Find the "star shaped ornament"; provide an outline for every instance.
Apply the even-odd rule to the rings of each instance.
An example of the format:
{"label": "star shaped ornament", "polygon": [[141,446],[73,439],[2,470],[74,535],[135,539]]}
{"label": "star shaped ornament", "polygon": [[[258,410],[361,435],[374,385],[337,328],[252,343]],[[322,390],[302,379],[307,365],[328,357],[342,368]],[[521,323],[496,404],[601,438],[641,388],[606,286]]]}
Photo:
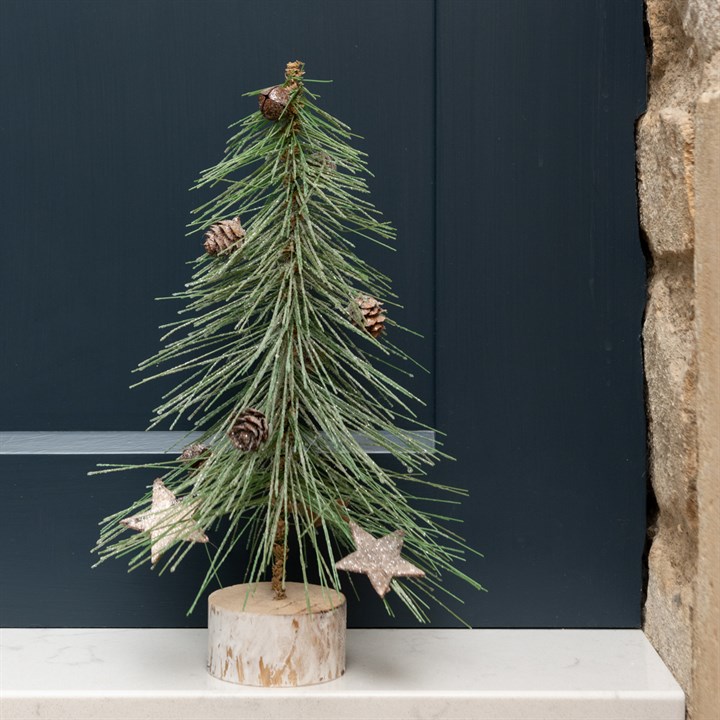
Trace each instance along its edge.
{"label": "star shaped ornament", "polygon": [[160,559],[162,554],[178,540],[184,540],[204,543],[208,542],[208,537],[200,531],[192,516],[197,507],[199,502],[178,501],[175,495],[166,487],[161,479],[155,479],[153,485],[151,511],[127,518],[120,521],[122,525],[130,529],[142,532],[149,532],[151,539],[151,562],[154,566]]}
{"label": "star shaped ornament", "polygon": [[400,555],[403,543],[404,531],[399,530],[377,539],[356,524],[351,522],[350,527],[357,550],[336,563],[337,569],[366,574],[374,588],[380,597],[384,597],[390,589],[390,584],[393,577],[416,577],[421,578],[425,576],[424,572],[404,559]]}

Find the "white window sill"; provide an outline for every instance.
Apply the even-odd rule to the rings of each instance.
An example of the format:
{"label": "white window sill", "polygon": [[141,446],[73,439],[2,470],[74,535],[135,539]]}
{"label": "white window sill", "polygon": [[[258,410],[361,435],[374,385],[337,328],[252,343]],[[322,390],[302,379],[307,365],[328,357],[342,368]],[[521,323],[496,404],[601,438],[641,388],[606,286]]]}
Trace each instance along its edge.
{"label": "white window sill", "polygon": [[237,686],[212,679],[205,671],[206,630],[178,629],[0,629],[0,716],[4,720],[32,718],[113,719],[202,720],[234,718],[298,720],[304,718],[342,720],[408,718],[508,720],[684,720],[683,692],[640,630],[439,630],[430,628],[419,630],[348,630],[346,676],[327,684],[294,689],[268,689]]}

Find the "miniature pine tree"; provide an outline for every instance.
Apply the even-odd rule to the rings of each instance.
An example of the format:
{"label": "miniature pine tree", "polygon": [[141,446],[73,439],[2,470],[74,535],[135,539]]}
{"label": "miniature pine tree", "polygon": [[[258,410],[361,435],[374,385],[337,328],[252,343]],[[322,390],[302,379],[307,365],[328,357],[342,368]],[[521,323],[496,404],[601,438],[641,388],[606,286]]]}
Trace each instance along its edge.
{"label": "miniature pine tree", "polygon": [[[367,199],[364,155],[350,145],[350,128],[315,105],[318,97],[308,89],[301,62],[288,63],[284,84],[257,93],[260,109],[239,122],[222,161],[202,173],[195,188],[220,187],[219,195],[196,210],[191,229],[205,231],[204,254],[194,262],[194,273],[185,290],[173,296],[185,302],[182,319],[169,325],[164,348],[138,368],[153,373],[141,382],[178,373],[182,379],[157,408],[151,426],[188,419],[203,436],[176,459],[143,466],[113,465],[106,472],[149,466],[162,472],[150,493],[125,510],[104,519],[97,548],[101,559],[129,555],[131,569],[148,560],[174,570],[195,543],[212,539],[209,569],[195,602],[215,577],[221,564],[240,543],[247,547],[246,583],[260,581],[271,570],[275,597],[282,598],[290,533],[296,536],[303,582],[307,585],[310,566],[322,586],[340,589],[338,567],[367,573],[381,597],[389,590],[420,620],[426,620],[426,596],[443,604],[443,572],[458,576],[477,588],[482,586],[456,568],[466,549],[460,537],[443,525],[448,518],[416,508],[417,487],[462,494],[460,490],[432,483],[426,472],[443,454],[412,430],[423,429],[411,407],[416,398],[382,370],[410,360],[392,339],[398,327],[384,307],[395,304],[389,279],[356,256],[354,242],[376,242],[388,247],[396,233]],[[400,470],[380,466],[362,447],[364,437],[399,460]],[[339,563],[339,550],[352,553]],[[404,535],[403,560],[398,556]]]}

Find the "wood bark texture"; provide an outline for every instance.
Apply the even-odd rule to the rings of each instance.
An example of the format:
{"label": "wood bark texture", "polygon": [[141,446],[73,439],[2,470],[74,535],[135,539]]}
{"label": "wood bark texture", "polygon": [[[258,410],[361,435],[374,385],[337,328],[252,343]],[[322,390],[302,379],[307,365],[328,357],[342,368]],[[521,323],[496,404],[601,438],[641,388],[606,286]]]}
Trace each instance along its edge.
{"label": "wood bark texture", "polygon": [[344,595],[319,586],[309,585],[307,597],[302,583],[286,583],[286,598],[275,600],[271,582],[230,586],[214,592],[209,596],[208,629],[208,673],[222,680],[251,686],[286,687],[309,685],[330,681],[343,675],[345,668],[346,602]]}

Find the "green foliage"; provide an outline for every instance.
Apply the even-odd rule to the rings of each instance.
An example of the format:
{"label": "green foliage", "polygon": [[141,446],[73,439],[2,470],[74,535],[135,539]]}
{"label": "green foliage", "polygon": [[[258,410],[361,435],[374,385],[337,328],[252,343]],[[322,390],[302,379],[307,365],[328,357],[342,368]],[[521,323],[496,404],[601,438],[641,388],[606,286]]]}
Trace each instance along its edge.
{"label": "green foliage", "polygon": [[[290,78],[284,83],[291,91],[290,101],[280,120],[272,123],[257,111],[236,124],[222,161],[202,173],[195,188],[220,188],[216,198],[197,209],[190,228],[201,231],[219,220],[240,215],[247,234],[241,250],[212,257],[205,254],[194,261],[194,273],[185,290],[172,297],[185,303],[179,320],[166,326],[163,349],[138,367],[151,379],[176,374],[180,381],[157,408],[151,425],[188,418],[212,448],[211,456],[197,469],[178,459],[145,466],[106,466],[105,472],[152,466],[176,495],[199,501],[195,519],[216,544],[198,599],[233,549],[244,544],[247,558],[246,582],[263,579],[272,560],[272,546],[278,521],[285,518],[287,531],[298,535],[303,576],[312,562],[324,587],[340,588],[335,561],[353,547],[347,517],[378,537],[399,527],[406,531],[404,555],[427,573],[425,580],[394,579],[390,596],[396,596],[421,620],[426,619],[427,598],[443,603],[443,573],[459,576],[478,589],[480,585],[457,569],[467,547],[446,525],[451,518],[415,508],[424,487],[461,496],[462,491],[432,483],[426,472],[443,455],[409,431],[421,428],[410,405],[418,400],[380,368],[407,365],[408,356],[390,340],[398,326],[388,318],[389,332],[375,339],[358,324],[356,296],[365,292],[392,306],[395,299],[389,279],[356,256],[354,243],[376,242],[389,248],[396,233],[369,201],[364,154],[350,146],[351,130],[317,106],[317,98],[301,79]],[[131,507],[104,519],[97,548],[101,560],[128,555],[131,569],[149,560],[148,534],[125,534],[118,521],[148,509],[150,493]],[[269,438],[256,452],[240,453],[225,435],[239,413],[252,406],[268,416]],[[405,470],[384,469],[360,447],[358,433],[390,452]],[[175,569],[193,544],[177,542],[163,561],[163,568]]]}

